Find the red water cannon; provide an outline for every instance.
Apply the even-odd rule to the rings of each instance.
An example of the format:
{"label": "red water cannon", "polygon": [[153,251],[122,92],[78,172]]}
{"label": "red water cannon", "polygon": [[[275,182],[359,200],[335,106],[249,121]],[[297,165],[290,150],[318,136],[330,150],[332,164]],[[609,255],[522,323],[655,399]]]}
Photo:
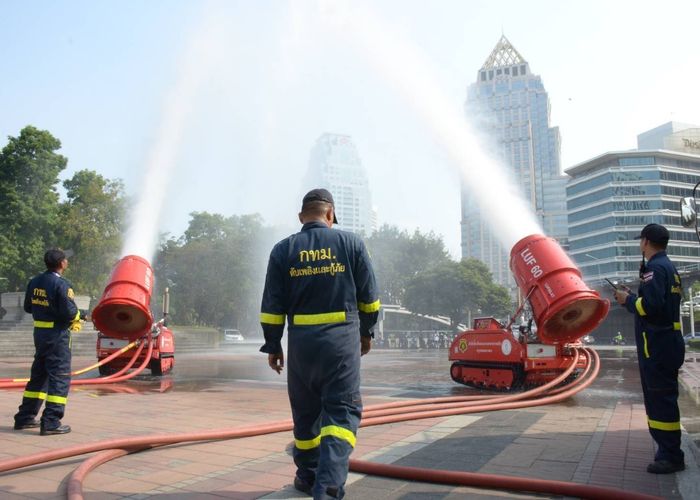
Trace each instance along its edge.
{"label": "red water cannon", "polygon": [[596,291],[589,289],[582,279],[581,272],[555,240],[544,235],[534,234],[521,239],[511,250],[510,267],[523,297],[529,300],[535,322],[538,327],[537,333],[542,341],[550,344],[572,342],[584,336],[597,327],[606,316],[610,305],[608,300],[602,299]]}
{"label": "red water cannon", "polygon": [[149,331],[153,324],[153,317],[150,310],[150,303],[153,286],[153,271],[148,261],[141,257],[134,255],[128,255],[119,260],[113,269],[107,285],[99,302],[92,312],[92,319],[95,326],[102,333],[110,337],[131,340],[135,340]]}

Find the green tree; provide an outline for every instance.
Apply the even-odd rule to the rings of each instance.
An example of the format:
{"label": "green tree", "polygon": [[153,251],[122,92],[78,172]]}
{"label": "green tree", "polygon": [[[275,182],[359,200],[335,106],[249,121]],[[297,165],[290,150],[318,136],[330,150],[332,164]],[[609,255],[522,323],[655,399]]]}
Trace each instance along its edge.
{"label": "green tree", "polygon": [[450,318],[452,328],[456,329],[459,323],[467,323],[470,316],[477,315],[502,317],[509,314],[511,303],[507,289],[495,284],[488,269],[484,263],[475,259],[468,259],[460,262],[443,262],[416,275],[407,285],[404,305],[414,313],[436,316],[446,316]]}
{"label": "green tree", "polygon": [[122,241],[125,207],[124,188],[121,181],[107,179],[93,171],[83,170],[75,173],[73,177],[63,182],[67,199],[59,208],[59,222],[56,229],[57,240],[61,246],[74,251],[66,277],[71,280],[76,293],[90,295],[93,299],[100,296],[107,281],[111,268],[119,256]]}
{"label": "green tree", "polygon": [[61,147],[61,143],[47,131],[42,131],[30,125],[21,130],[19,137],[8,137],[8,143],[0,153],[0,277],[6,278],[0,282],[10,290],[20,290],[24,288],[29,278],[43,267],[43,254],[48,247],[55,246],[54,232],[59,208],[59,198],[56,189],[59,174],[67,166],[67,158],[55,152]]}
{"label": "green tree", "polygon": [[382,302],[388,304],[403,304],[407,283],[424,270],[450,260],[442,239],[432,232],[424,234],[417,230],[411,235],[406,231],[401,231],[395,226],[384,225],[365,241],[372,258]]}
{"label": "green tree", "polygon": [[181,238],[168,240],[161,247],[155,266],[159,288],[170,286],[171,302],[171,314],[175,322],[182,324],[194,324],[221,327],[234,326],[246,331],[258,330],[259,304],[263,286],[267,254],[262,250],[268,234],[259,215],[225,216],[203,212],[191,213],[189,226]]}

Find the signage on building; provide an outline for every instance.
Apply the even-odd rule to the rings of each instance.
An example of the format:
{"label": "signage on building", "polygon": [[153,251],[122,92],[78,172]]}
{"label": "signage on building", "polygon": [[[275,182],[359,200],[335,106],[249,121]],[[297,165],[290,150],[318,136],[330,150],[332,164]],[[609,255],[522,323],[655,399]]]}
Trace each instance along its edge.
{"label": "signage on building", "polygon": [[693,140],[685,138],[682,138],[683,143],[686,148],[700,149],[700,140]]}

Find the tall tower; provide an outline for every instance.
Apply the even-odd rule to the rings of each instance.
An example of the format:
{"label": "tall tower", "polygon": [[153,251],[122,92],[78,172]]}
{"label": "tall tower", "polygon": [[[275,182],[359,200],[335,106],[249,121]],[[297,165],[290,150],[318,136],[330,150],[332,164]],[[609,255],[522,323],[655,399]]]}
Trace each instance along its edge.
{"label": "tall tower", "polygon": [[367,175],[361,162],[356,148],[350,136],[326,133],[319,137],[311,151],[308,172],[304,182],[305,191],[318,187],[327,188],[334,196],[336,214],[339,222],[338,228],[356,233],[362,233],[368,236],[376,229],[376,216],[372,209],[371,195]]}
{"label": "tall tower", "polygon": [[[566,185],[567,177],[560,173],[560,137],[558,127],[550,127],[550,102],[540,77],[531,73],[528,63],[503,35],[477,74],[477,81],[468,87],[465,108],[467,117],[484,137],[493,155],[509,167],[515,182],[521,187],[524,198],[529,201],[546,234],[555,238],[567,248]],[[508,262],[510,249],[502,248],[493,234],[500,228],[489,227],[482,218],[480,209],[467,188],[462,188],[462,258],[474,257],[486,263],[492,271],[494,280],[506,286],[512,283]],[[498,186],[484,186],[485,189],[498,189]],[[479,164],[471,167],[479,170]]]}

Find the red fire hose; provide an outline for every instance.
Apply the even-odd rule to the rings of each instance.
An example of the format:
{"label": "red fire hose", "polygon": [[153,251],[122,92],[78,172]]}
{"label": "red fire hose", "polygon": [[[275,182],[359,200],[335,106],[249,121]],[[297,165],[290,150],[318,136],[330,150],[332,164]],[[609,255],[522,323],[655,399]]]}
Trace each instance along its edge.
{"label": "red fire hose", "polygon": [[[368,418],[362,420],[361,427],[418,419],[430,418],[502,409],[519,408],[562,401],[591,384],[599,372],[599,358],[596,352],[586,349],[592,369],[560,390],[556,389],[549,391],[541,398],[529,399],[548,390],[544,386],[516,395],[497,397],[490,396],[434,398],[430,400],[418,400],[369,406],[364,413]],[[68,499],[73,500],[82,499],[82,483],[89,472],[103,463],[126,454],[174,443],[209,440],[233,439],[286,431],[293,429],[292,421],[287,420],[278,422],[235,429],[192,433],[116,439],[87,444],[0,461],[0,472],[97,451],[98,453],[81,464],[71,475],[68,485]],[[509,489],[590,498],[618,498],[622,500],[650,499],[656,497],[622,490],[556,481],[498,476],[483,474],[409,468],[351,460],[350,467],[352,471],[398,478],[457,485]],[[398,408],[409,413],[378,415],[389,408]],[[465,405],[439,409],[435,409],[436,405],[457,403],[461,400]]]}

